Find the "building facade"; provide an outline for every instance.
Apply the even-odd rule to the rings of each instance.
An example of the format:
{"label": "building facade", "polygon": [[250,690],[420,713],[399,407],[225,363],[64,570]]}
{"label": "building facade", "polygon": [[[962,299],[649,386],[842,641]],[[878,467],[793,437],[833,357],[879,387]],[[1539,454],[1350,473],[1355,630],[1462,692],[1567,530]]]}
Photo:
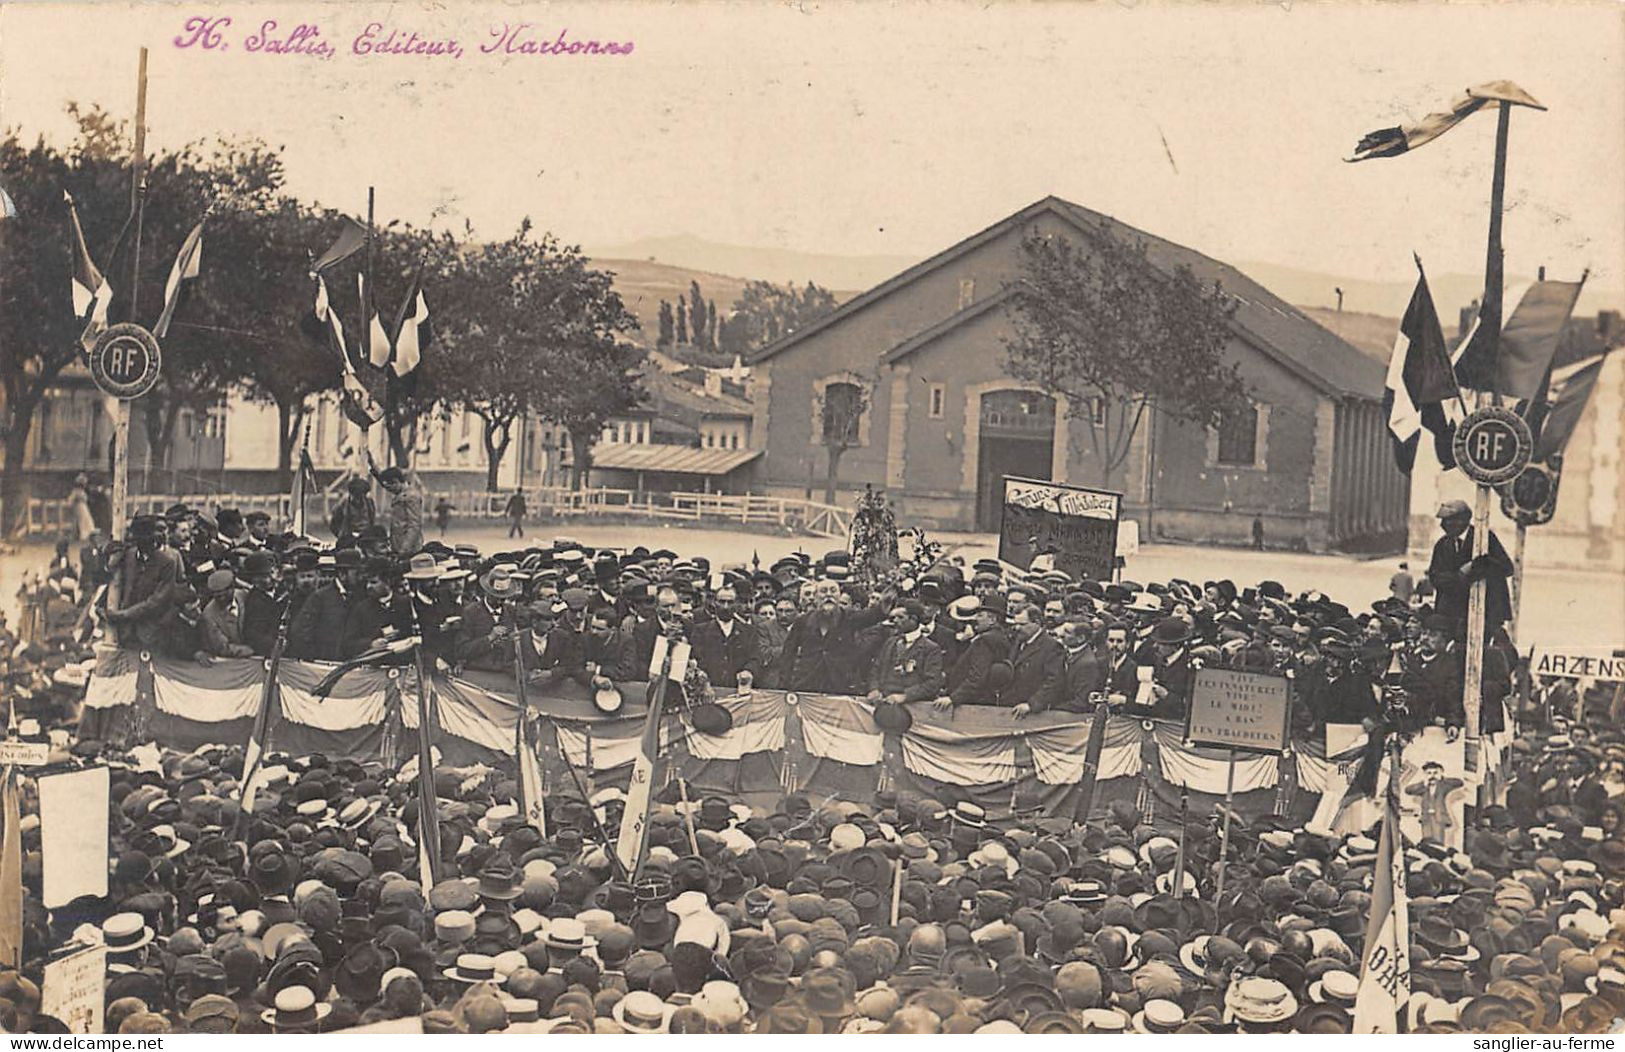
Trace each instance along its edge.
{"label": "building facade", "polygon": [[[1000,221],[853,299],[822,319],[759,350],[752,360],[753,431],[766,439],[755,477],[756,490],[783,497],[822,493],[830,454],[826,431],[830,405],[860,406],[838,461],[842,502],[867,485],[887,490],[905,521],[946,529],[996,530],[1005,474],[1116,489],[1144,539],[1247,544],[1261,528],[1266,546],[1310,551],[1402,549],[1410,494],[1393,465],[1381,412],[1383,368],[1233,268],[1052,196]],[[1007,375],[1004,341],[1011,333],[1007,285],[1019,275],[1021,239],[1031,230],[1084,244],[1102,222],[1146,243],[1149,258],[1158,267],[1188,266],[1203,283],[1218,281],[1238,303],[1226,356],[1237,365],[1253,401],[1212,430],[1152,412],[1136,428],[1126,457],[1109,471],[1097,452],[1103,419],[1095,406],[1077,406]]]}

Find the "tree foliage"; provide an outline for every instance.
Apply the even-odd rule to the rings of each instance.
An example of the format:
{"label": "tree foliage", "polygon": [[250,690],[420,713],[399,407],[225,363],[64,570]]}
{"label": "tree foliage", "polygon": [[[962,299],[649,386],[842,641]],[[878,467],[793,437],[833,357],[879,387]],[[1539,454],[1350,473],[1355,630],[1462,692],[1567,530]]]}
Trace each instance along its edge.
{"label": "tree foliage", "polygon": [[528,218],[508,240],[468,248],[456,269],[443,278],[441,299],[453,305],[432,352],[439,394],[446,406],[466,409],[480,415],[488,461],[487,487],[495,490],[498,468],[513,438],[513,424],[523,413],[535,413],[568,427],[580,450],[582,432],[596,436],[606,419],[636,404],[637,389],[627,374],[638,358],[616,338],[636,325],[612,288],[612,276],[591,268],[577,247],[562,246],[549,233],[536,236]]}
{"label": "tree foliage", "polygon": [[1235,303],[1218,284],[1205,285],[1184,265],[1166,271],[1148,258],[1144,242],[1122,238],[1102,223],[1079,245],[1064,237],[1030,232],[1020,245],[1022,272],[1010,285],[1009,311],[1013,332],[1005,341],[1008,373],[1068,399],[1076,413],[1094,413],[1096,424],[1087,429],[1105,482],[1125,458],[1135,432],[1148,409],[1203,426],[1216,426],[1224,414],[1244,403],[1248,394],[1235,364],[1224,359]]}
{"label": "tree foliage", "polygon": [[833,293],[809,281],[799,289],[793,284],[779,286],[763,281],[750,281],[733,306],[717,347],[730,359],[735,355],[746,357],[755,350],[807,325],[834,310],[837,304]]}

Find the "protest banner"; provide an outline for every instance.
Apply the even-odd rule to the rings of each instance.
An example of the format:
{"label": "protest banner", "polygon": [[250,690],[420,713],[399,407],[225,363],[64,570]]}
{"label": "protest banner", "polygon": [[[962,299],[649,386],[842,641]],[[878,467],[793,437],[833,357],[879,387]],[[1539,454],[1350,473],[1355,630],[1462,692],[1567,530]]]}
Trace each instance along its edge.
{"label": "protest banner", "polygon": [[41,994],[41,1013],[59,1019],[72,1034],[99,1034],[103,1032],[103,1011],[104,1007],[107,951],[106,946],[94,945],[70,950],[63,955],[45,964]]}
{"label": "protest banner", "polygon": [[1112,580],[1118,553],[1118,522],[1121,511],[1121,494],[1056,483],[1005,476],[998,554],[1000,560],[1023,569],[1034,568],[1035,559],[1047,553],[1053,556],[1053,568],[1082,579]]}
{"label": "protest banner", "polygon": [[1227,747],[1239,751],[1281,753],[1287,745],[1289,702],[1288,680],[1282,676],[1223,669],[1202,668],[1195,673],[1185,739],[1189,744]]}
{"label": "protest banner", "polygon": [[58,908],[82,896],[102,897],[108,893],[108,830],[105,823],[83,821],[85,814],[107,814],[110,790],[109,769],[103,765],[82,770],[42,776],[38,781],[43,879],[43,903],[48,910]]}

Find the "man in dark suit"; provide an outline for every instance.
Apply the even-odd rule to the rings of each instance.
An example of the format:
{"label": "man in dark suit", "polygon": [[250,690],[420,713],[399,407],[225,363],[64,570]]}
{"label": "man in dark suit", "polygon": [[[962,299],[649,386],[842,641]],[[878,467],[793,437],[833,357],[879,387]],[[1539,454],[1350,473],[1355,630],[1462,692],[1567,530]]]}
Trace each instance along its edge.
{"label": "man in dark suit", "polygon": [[925,633],[921,623],[922,611],[917,600],[906,600],[893,605],[888,620],[893,632],[881,647],[869,679],[868,701],[902,704],[940,697],[945,679],[942,651]]}
{"label": "man in dark suit", "polygon": [[184,569],[181,555],[167,546],[162,520],[155,516],[139,516],[132,521],[129,531],[130,545],[122,552],[115,578],[119,583],[116,607],[109,602],[106,617],[116,629],[119,646],[131,649],[160,649],[166,622],[174,611],[184,582]]}
{"label": "man in dark suit", "polygon": [[745,688],[753,683],[758,669],[759,655],[758,630],[739,610],[737,593],[733,585],[724,585],[714,594],[710,607],[712,616],[695,624],[689,634],[692,650],[692,658],[706,674],[711,684],[721,693],[726,688]]}
{"label": "man in dark suit", "polygon": [[1010,661],[1015,677],[1002,697],[1012,702],[1011,713],[1017,718],[1056,707],[1064,696],[1066,677],[1065,653],[1059,642],[1043,628],[1041,609],[1031,603],[1022,603],[1009,614],[1012,645]]}
{"label": "man in dark suit", "polygon": [[343,651],[350,605],[360,600],[362,557],[358,549],[348,548],[335,552],[333,557],[338,576],[317,589],[302,605],[290,628],[287,656],[294,659],[337,661],[345,658]]}
{"label": "man in dark suit", "polygon": [[961,597],[950,606],[950,618],[962,623],[969,622],[974,633],[959,659],[953,663],[947,674],[946,685],[947,695],[936,702],[938,709],[961,705],[996,705],[1000,703],[997,690],[990,674],[994,664],[1008,660],[1010,641],[1001,624],[1001,614],[996,598],[985,603],[975,595]]}
{"label": "man in dark suit", "polygon": [[479,671],[502,672],[513,668],[512,634],[514,629],[512,619],[506,616],[505,604],[520,597],[522,593],[521,585],[505,568],[493,567],[479,579],[479,593],[463,605],[455,650],[457,665]]}
{"label": "man in dark suit", "polygon": [[1193,673],[1190,665],[1189,642],[1191,637],[1190,626],[1179,618],[1169,617],[1159,623],[1152,634],[1155,657],[1152,692],[1155,698],[1154,711],[1155,718],[1182,720],[1188,711]]}
{"label": "man in dark suit", "polygon": [[1066,652],[1066,687],[1062,707],[1070,711],[1081,713],[1093,712],[1095,703],[1090,700],[1091,695],[1100,693],[1105,682],[1105,664],[1095,645],[1094,635],[1087,621],[1076,619],[1065,622],[1061,627],[1059,638]]}
{"label": "man in dark suit", "polygon": [[1375,720],[1380,716],[1380,708],[1370,675],[1354,663],[1355,650],[1348,642],[1330,640],[1321,645],[1322,659],[1318,666],[1307,670],[1297,684],[1317,729],[1327,724],[1357,724],[1368,718]]}
{"label": "man in dark suit", "polygon": [[1111,704],[1121,706],[1134,698],[1138,687],[1137,674],[1137,665],[1130,652],[1130,631],[1126,624],[1118,622],[1108,626],[1105,633],[1104,680],[1103,688]]}
{"label": "man in dark suit", "polygon": [[1475,560],[1472,512],[1463,501],[1453,500],[1442,503],[1437,514],[1444,534],[1435,544],[1426,575],[1436,590],[1435,611],[1455,623],[1454,639],[1466,639],[1469,601],[1472,584],[1479,579],[1485,582],[1486,637],[1491,635],[1511,617],[1508,581],[1513,569],[1511,561],[1498,538],[1491,532],[1486,553]]}
{"label": "man in dark suit", "polygon": [[275,558],[269,551],[256,550],[244,557],[238,572],[239,579],[247,586],[242,599],[241,639],[257,656],[268,657],[274,648],[281,619],[282,605],[274,591]]}
{"label": "man in dark suit", "polygon": [[846,693],[863,684],[867,670],[857,666],[852,656],[857,650],[856,632],[881,622],[889,608],[885,603],[876,603],[862,610],[844,608],[840,601],[840,585],[834,580],[821,580],[815,586],[812,609],[797,620],[788,633],[776,679],[782,689],[818,693]]}
{"label": "man in dark suit", "polygon": [[655,594],[655,606],[651,616],[640,606],[615,628],[606,646],[602,675],[612,682],[650,680],[649,670],[658,636],[676,637],[684,634],[686,626],[681,622],[681,598],[675,589],[663,584]]}
{"label": "man in dark suit", "polygon": [[1424,621],[1422,638],[1419,645],[1405,663],[1401,682],[1407,696],[1412,727],[1445,726],[1448,739],[1452,741],[1460,734],[1465,722],[1463,695],[1464,654],[1453,637],[1454,621],[1436,612]]}

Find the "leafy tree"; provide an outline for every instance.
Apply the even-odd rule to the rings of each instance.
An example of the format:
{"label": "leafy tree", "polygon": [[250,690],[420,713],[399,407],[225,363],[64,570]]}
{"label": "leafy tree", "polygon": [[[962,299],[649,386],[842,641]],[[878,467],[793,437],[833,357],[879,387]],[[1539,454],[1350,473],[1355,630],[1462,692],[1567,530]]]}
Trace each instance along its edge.
{"label": "leafy tree", "polygon": [[79,133],[64,151],[38,140],[29,146],[12,130],[0,142],[0,165],[19,210],[0,236],[0,370],[8,411],[0,426],[5,453],[0,492],[10,530],[26,512],[27,477],[20,468],[36,410],[65,367],[79,358],[78,325],[69,294],[71,267],[64,189],[73,194],[91,255],[114,290],[109,321],[132,320],[151,328],[162,308],[165,280],[184,236],[209,210],[199,277],[183,286],[183,300],[163,341],[164,363],[161,384],[131,406],[133,421],[146,429],[151,454],[161,467],[178,417],[183,409],[207,410],[271,352],[245,338],[272,312],[254,312],[280,291],[240,262],[259,240],[258,219],[275,208],[283,173],[279,153],[256,140],[198,143],[149,159],[141,233],[141,271],[131,280],[136,225],[131,222],[132,153],[128,126],[102,111],[68,106]]}
{"label": "leafy tree", "polygon": [[1036,383],[1048,393],[1066,396],[1079,413],[1094,407],[1103,423],[1087,428],[1104,484],[1127,456],[1133,436],[1148,409],[1204,426],[1216,426],[1226,412],[1243,404],[1248,394],[1236,366],[1223,358],[1235,304],[1219,285],[1203,285],[1185,265],[1164,271],[1149,259],[1143,241],[1120,238],[1107,224],[1090,231],[1085,245],[1033,231],[1021,243],[1022,272],[1009,286],[1012,293],[1008,310],[1014,334],[1006,338],[1007,370],[1014,377]]}
{"label": "leafy tree", "polygon": [[[615,344],[614,335],[628,329],[630,318],[610,288],[610,276],[591,269],[578,248],[561,246],[549,233],[536,238],[528,218],[507,241],[468,248],[459,267],[448,273],[441,297],[459,307],[437,336],[435,355],[443,403],[479,414],[487,457],[487,487],[494,492],[501,463],[511,443],[514,423],[527,411],[558,419],[565,415],[587,428],[588,409],[573,407],[570,391],[585,378],[577,372],[593,349]],[[596,389],[609,400],[606,417],[624,408],[612,383]],[[588,362],[585,376],[595,387],[605,382]]]}
{"label": "leafy tree", "polygon": [[717,348],[718,332],[718,322],[714,300],[706,300],[706,331],[705,350],[709,352],[715,352]]}
{"label": "leafy tree", "polygon": [[697,280],[691,280],[688,312],[691,334],[691,342],[698,348],[704,350],[707,330],[707,319],[706,304]]}
{"label": "leafy tree", "polygon": [[687,301],[680,297],[677,303],[676,338],[676,342],[679,346],[689,343]]}
{"label": "leafy tree", "polygon": [[869,385],[850,381],[836,381],[828,384],[816,401],[821,427],[821,439],[827,453],[824,503],[834,505],[837,495],[840,462],[845,451],[859,443],[861,436],[861,422],[872,404]]}
{"label": "leafy tree", "polygon": [[670,302],[662,299],[660,303],[658,318],[658,329],[657,348],[664,349],[671,347],[675,338],[675,321],[673,311]]}
{"label": "leafy tree", "polygon": [[788,333],[803,327],[834,310],[837,304],[833,293],[809,281],[800,290],[791,283],[781,287],[765,281],[749,282],[734,305],[724,332],[718,335],[718,349],[730,359],[736,355],[747,357],[756,350]]}

